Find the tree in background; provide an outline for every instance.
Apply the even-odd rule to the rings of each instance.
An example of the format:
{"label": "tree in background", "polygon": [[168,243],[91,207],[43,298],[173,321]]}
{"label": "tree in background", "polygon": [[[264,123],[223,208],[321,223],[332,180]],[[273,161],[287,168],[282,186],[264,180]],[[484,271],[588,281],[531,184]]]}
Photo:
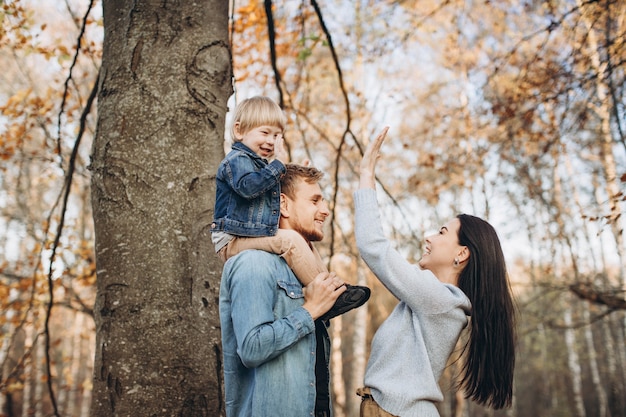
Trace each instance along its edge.
{"label": "tree in background", "polygon": [[87,117],[93,108],[93,86],[101,52],[97,15],[86,3],[69,19],[52,19],[46,24],[41,16],[55,16],[58,11],[49,1],[33,10],[28,2],[3,2],[0,12],[0,55],[2,60],[0,141],[1,227],[2,256],[0,282],[0,391],[0,412],[41,415],[55,414],[61,409],[73,414],[85,414],[90,404],[93,354],[93,329],[92,311],[95,277],[93,234],[87,165],[89,149],[79,144],[90,143],[94,120]]}
{"label": "tree in background", "polygon": [[228,4],[221,0],[198,3],[178,3],[130,2],[121,0],[104,2],[104,48],[99,82],[98,123],[93,149],[92,176],[92,202],[96,235],[97,295],[94,310],[96,325],[96,346],[92,416],[171,415],[191,416],[223,414],[221,352],[217,303],[221,264],[214,254],[210,237],[213,204],[215,168],[223,157],[223,142],[227,101],[232,91],[232,72],[228,36]]}

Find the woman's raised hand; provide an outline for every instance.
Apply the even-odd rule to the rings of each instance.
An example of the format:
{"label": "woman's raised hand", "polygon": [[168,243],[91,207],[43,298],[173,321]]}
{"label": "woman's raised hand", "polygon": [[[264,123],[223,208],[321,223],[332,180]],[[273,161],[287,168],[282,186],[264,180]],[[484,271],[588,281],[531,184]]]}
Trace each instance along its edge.
{"label": "woman's raised hand", "polygon": [[370,141],[364,153],[360,166],[360,188],[375,188],[375,169],[377,161],[380,155],[380,150],[386,136],[389,127],[385,127],[375,140]]}

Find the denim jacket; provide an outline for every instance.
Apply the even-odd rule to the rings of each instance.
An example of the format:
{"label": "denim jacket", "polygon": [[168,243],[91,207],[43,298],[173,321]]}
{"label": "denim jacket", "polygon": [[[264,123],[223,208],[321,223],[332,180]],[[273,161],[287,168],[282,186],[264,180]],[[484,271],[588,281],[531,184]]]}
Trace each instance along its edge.
{"label": "denim jacket", "polygon": [[233,235],[253,237],[264,236],[274,236],[277,230],[280,211],[280,179],[286,169],[282,162],[275,160],[270,163],[256,154],[241,142],[235,142],[231,150],[221,163],[218,169],[216,179],[216,195],[214,213],[214,221],[211,227],[211,231],[222,231]]}
{"label": "denim jacket", "polygon": [[[304,302],[302,286],[284,260],[277,255],[257,250],[247,250],[228,260],[223,270],[219,301],[223,352],[226,411],[228,417],[257,417],[262,416],[285,417],[305,417],[314,415],[316,393],[315,380],[316,341],[314,320],[302,306]],[[330,342],[325,326],[323,332],[326,366],[329,362]]]}

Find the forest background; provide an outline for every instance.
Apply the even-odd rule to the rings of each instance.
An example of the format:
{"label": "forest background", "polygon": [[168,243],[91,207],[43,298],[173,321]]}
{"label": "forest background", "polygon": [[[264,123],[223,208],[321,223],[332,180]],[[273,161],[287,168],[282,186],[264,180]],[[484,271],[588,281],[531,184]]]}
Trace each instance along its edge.
{"label": "forest background", "polygon": [[[626,4],[620,0],[484,1],[345,0],[260,2],[231,0],[227,17],[234,74],[229,109],[247,95],[268,94],[283,106],[290,122],[285,136],[294,162],[308,158],[326,174],[324,186],[333,214],[321,250],[330,267],[350,282],[368,284],[374,296],[364,307],[333,320],[333,392],[337,417],[359,415],[355,389],[361,385],[371,336],[397,302],[360,261],[354,244],[351,195],[357,184],[358,162],[365,143],[385,125],[391,126],[379,170],[380,200],[389,236],[408,259],[419,260],[424,235],[460,211],[487,218],[499,231],[519,309],[519,347],[513,408],[494,412],[465,401],[454,385],[458,363],[452,361],[441,383],[447,398],[440,408],[442,416],[626,416],[626,258],[623,225],[626,148],[625,132]],[[98,1],[2,1],[0,13],[0,276],[0,416],[89,416],[94,387],[96,273],[90,168],[97,113],[96,87],[103,51],[102,6]],[[214,160],[205,167],[208,176],[216,171]],[[229,149],[231,139],[225,134],[222,149]]]}

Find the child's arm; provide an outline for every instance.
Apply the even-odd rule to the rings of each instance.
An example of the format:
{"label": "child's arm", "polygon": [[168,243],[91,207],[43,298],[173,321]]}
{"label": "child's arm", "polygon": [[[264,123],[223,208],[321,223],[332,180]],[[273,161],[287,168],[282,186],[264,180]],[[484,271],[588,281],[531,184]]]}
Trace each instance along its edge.
{"label": "child's arm", "polygon": [[248,199],[253,199],[274,188],[279,182],[281,177],[286,171],[285,166],[281,161],[276,159],[259,170],[251,159],[243,154],[224,161],[223,166],[225,172],[224,176],[233,191],[242,197]]}

